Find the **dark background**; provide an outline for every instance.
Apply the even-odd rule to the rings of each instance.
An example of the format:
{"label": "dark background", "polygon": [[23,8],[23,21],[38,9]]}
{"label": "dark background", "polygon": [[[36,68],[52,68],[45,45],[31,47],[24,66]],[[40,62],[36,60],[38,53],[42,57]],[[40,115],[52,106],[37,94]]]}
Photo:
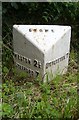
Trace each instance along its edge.
{"label": "dark background", "polygon": [[[9,68],[13,64],[12,59],[13,61],[13,55],[12,38],[12,28],[14,24],[41,24],[62,25],[67,25],[71,26],[72,30],[71,47],[72,50],[73,48],[78,55],[79,45],[79,29],[78,31],[79,25],[79,2],[54,2],[50,3],[46,2],[33,2],[35,3],[27,2],[5,2],[3,3],[2,4],[2,28],[3,46],[3,66],[7,66]],[[79,58],[79,55],[78,56]]]}
{"label": "dark background", "polygon": [[[14,76],[12,69],[14,64],[13,59],[13,44],[12,46],[13,38],[13,25],[16,24],[40,24],[63,25],[67,25],[71,26],[72,30],[71,45],[71,49],[69,49],[75,53],[73,54],[69,54],[72,55],[71,64],[69,65],[70,67],[65,79],[64,77],[62,82],[68,80],[68,84],[70,80],[72,82],[74,81],[75,83],[77,76],[79,79],[79,75],[77,75],[77,72],[78,66],[77,62],[79,62],[79,28],[79,2],[55,2],[49,3],[45,2],[41,3],[42,2],[38,3],[15,2],[5,2],[3,3],[2,4],[2,30],[3,46],[2,59],[3,81],[7,83],[6,84],[6,86],[4,83],[3,95],[3,99],[5,104],[7,100],[7,104],[4,106],[3,107],[5,111],[2,112],[5,113],[4,116],[12,110],[9,108],[7,108],[10,104],[13,108],[15,104],[17,105],[14,109],[14,113],[10,112],[11,114],[15,114],[17,110],[16,109],[18,105],[18,103],[21,99],[21,96],[19,100],[18,99],[15,95],[15,93],[18,93],[15,87],[14,88],[12,83],[10,83],[10,79],[13,81],[22,81],[21,84],[23,81],[22,73],[21,75],[19,75],[18,77],[17,72],[14,73],[16,73]],[[77,119],[77,115],[76,111],[78,111],[79,111],[79,105],[77,105],[78,109],[78,110],[75,108],[72,109],[72,116]],[[62,100],[60,100],[59,108],[61,109],[61,104],[64,102],[62,101],[64,97],[65,96],[60,96],[60,97]],[[74,60],[74,54],[77,54],[77,59]],[[13,98],[9,98],[9,94],[13,94]],[[26,113],[26,110],[25,108],[27,105],[25,100],[25,105],[23,111],[24,109]],[[75,91],[74,94],[71,94],[72,98],[75,97]],[[58,83],[58,89],[56,90],[59,90],[61,86]],[[66,89],[63,93],[67,93]],[[13,102],[11,101],[14,97],[14,101]],[[58,95],[57,91],[56,93],[56,97]],[[74,106],[73,100],[72,100],[71,101]],[[47,91],[47,87],[45,87],[46,91],[45,92]],[[69,96],[69,90],[67,96]],[[26,85],[25,88],[27,92],[28,90],[26,89]],[[41,111],[41,115],[42,113],[44,111]],[[36,95],[34,95],[35,97],[36,99]],[[18,90],[21,90],[21,86],[20,89]],[[20,76],[21,76],[21,78],[19,77]],[[34,84],[29,84],[32,85]],[[35,85],[34,88],[36,87]],[[33,106],[30,108],[31,109]],[[39,112],[38,110],[38,112],[37,115]],[[55,114],[57,115],[56,112]],[[5,81],[9,81],[7,82]],[[20,112],[19,110],[18,112]],[[25,77],[24,78],[25,80]],[[60,82],[60,79],[59,80]],[[26,80],[25,81],[26,83]],[[74,88],[74,85],[73,86]],[[37,87],[38,89],[38,86]],[[43,87],[44,89],[44,86]],[[36,94],[36,91],[35,92]],[[50,94],[49,95],[50,97]],[[23,98],[22,99],[23,101]],[[78,100],[79,102],[79,99]],[[51,114],[51,111],[50,112]],[[69,113],[68,114],[69,116]]]}

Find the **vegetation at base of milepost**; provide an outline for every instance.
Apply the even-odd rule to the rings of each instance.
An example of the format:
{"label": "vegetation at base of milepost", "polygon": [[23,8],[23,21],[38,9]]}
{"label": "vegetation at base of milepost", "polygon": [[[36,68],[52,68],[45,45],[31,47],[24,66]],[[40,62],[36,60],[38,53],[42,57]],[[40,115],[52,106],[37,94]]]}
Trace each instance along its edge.
{"label": "vegetation at base of milepost", "polygon": [[[70,2],[57,2],[40,3],[14,2],[11,2],[7,3],[2,3],[2,9],[3,7],[2,14],[3,23],[2,26],[2,35],[3,39],[2,48],[3,48],[2,55],[2,73],[3,71],[2,82],[3,82],[2,87],[0,84],[0,89],[2,89],[2,93],[0,93],[0,96],[2,96],[2,100],[3,102],[4,103],[0,104],[0,110],[2,107],[2,111],[0,111],[0,115],[4,118],[36,118],[34,119],[42,118],[61,119],[65,119],[69,118],[75,120],[73,119],[78,119],[78,108],[79,110],[78,103],[77,103],[79,99],[78,96],[77,91],[77,86],[78,82],[77,81],[79,78],[78,68],[79,54],[78,52],[79,48],[79,33],[78,29],[79,25],[79,2],[74,2],[76,3]],[[52,82],[42,83],[42,82],[39,75],[36,79],[31,78],[31,80],[28,76],[28,74],[22,72],[19,76],[14,66],[13,56],[12,35],[12,28],[14,24],[49,24],[70,25],[72,29],[71,47],[70,52],[69,65],[68,70],[66,74],[62,76],[55,76],[57,77],[50,81]]]}

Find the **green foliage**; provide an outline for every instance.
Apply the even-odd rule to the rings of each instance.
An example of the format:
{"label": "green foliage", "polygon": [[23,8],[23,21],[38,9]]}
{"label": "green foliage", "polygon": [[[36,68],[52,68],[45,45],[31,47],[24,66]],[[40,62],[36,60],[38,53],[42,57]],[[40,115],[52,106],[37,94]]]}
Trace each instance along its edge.
{"label": "green foliage", "polygon": [[[36,79],[33,83],[33,81],[27,81],[27,79],[23,85],[17,85],[17,84],[11,80],[7,80],[3,85],[3,92],[2,94],[3,98],[3,102],[2,107],[3,111],[2,115],[4,119],[5,117],[16,118],[37,118],[35,119],[42,118],[40,119],[44,118],[59,119],[59,118],[64,119],[69,119],[67,118],[73,119],[73,120],[78,118],[77,113],[78,112],[77,107],[77,77],[79,80],[79,74],[76,72],[78,71],[72,72],[72,65],[71,65],[69,69],[71,69],[67,74],[63,76],[59,76],[59,75],[50,82],[42,83],[44,82],[40,81],[40,77],[37,78],[37,82]],[[71,56],[73,57],[71,59],[71,63],[73,58],[73,60],[75,65],[75,60],[76,60],[73,54],[73,52],[72,50]],[[20,79],[21,77],[21,81],[25,75],[21,75],[20,77],[18,73],[19,78],[18,76],[19,81]],[[7,72],[7,70],[4,71]],[[14,75],[14,77],[13,80],[15,77]],[[22,80],[21,82],[23,82]],[[16,74],[16,71],[15,72]]]}
{"label": "green foliage", "polygon": [[16,24],[55,24],[66,25],[70,25],[72,28],[71,48],[76,50],[77,52],[79,48],[79,39],[78,41],[79,35],[78,29],[79,25],[79,4],[78,2],[72,3],[74,2],[52,2],[42,3],[34,2],[36,3],[20,2],[10,2],[8,3],[3,3],[3,18],[2,16],[3,22],[3,27],[2,31],[3,37],[3,66],[7,66],[9,68],[13,63],[12,58],[13,60],[13,55],[12,50],[13,52],[12,37],[12,33],[13,25]]}
{"label": "green foliage", "polygon": [[[74,2],[76,3],[71,2],[67,3],[69,2],[62,2],[64,3],[58,2],[54,2],[42,3],[38,4],[40,3],[28,3],[24,2],[20,3],[14,3],[16,2],[12,3],[3,4],[3,12],[4,14],[9,13],[9,10],[13,10],[11,11],[14,12],[16,11],[17,13],[22,12],[19,14],[19,18],[21,17],[22,19],[21,13],[24,12],[25,14],[26,16],[25,17],[23,16],[24,19],[28,20],[26,22],[29,20],[30,16],[31,16],[31,21],[32,19],[31,23],[33,23],[33,19],[35,18],[38,24],[38,20],[40,22],[44,22],[48,24],[49,23],[53,24],[54,23],[59,22],[61,24],[78,24],[78,20],[79,14],[78,16],[79,8],[79,3]],[[22,10],[21,11],[21,6],[24,9]],[[6,12],[4,12],[5,10],[6,8]],[[28,19],[25,18],[27,18],[26,15],[27,17],[28,15]]]}
{"label": "green foliage", "polygon": [[[6,81],[5,85],[4,83],[3,86],[3,102],[2,106],[3,110],[3,114],[2,112],[4,119],[5,117],[16,118],[53,118],[51,119],[58,118],[56,119],[60,118],[64,119],[65,118],[77,118],[77,94],[76,83],[73,83],[73,81],[70,83],[64,76],[64,79],[60,79],[60,84],[56,83],[55,80],[50,82],[49,84],[47,83],[43,83],[38,86],[34,82],[34,84],[30,82],[31,83],[27,82],[22,86],[16,86],[15,87],[14,82],[10,81]],[[57,78],[56,79],[57,81]]]}
{"label": "green foliage", "polygon": [[9,72],[8,68],[6,67],[3,68],[3,73],[5,73],[5,74]]}
{"label": "green foliage", "polygon": [[[77,59],[78,55],[77,52],[79,48],[78,42],[79,34],[78,28],[79,26],[79,3],[68,2],[62,2],[64,3],[58,2],[42,3],[38,3],[16,2],[11,2],[9,3],[2,3],[3,5],[3,27],[2,31],[3,35],[3,53],[2,58],[3,66],[3,79],[5,79],[5,81],[2,86],[2,95],[3,101],[2,106],[0,103],[0,110],[2,107],[3,111],[4,112],[0,112],[0,116],[2,114],[3,118],[9,117],[10,118],[43,118],[48,118],[55,119],[56,117],[56,120],[60,118],[63,119],[68,119],[68,118],[72,119],[76,119],[78,118],[77,113],[77,79],[79,79],[78,68]],[[38,78],[34,80],[35,79],[29,80],[31,79],[27,77],[28,75],[22,72],[19,76],[16,69],[14,68],[13,67],[14,63],[13,62],[13,56],[12,35],[12,30],[13,24],[51,24],[70,25],[72,28],[72,35],[71,48],[72,48],[70,56],[69,66],[67,74],[63,76],[59,76],[59,75],[50,82],[48,82],[48,76],[47,79],[47,83],[42,83],[41,79],[40,81],[40,76],[38,76]],[[74,50],[75,48],[76,52]],[[52,80],[52,75],[51,78]]]}
{"label": "green foliage", "polygon": [[13,110],[13,109],[9,104],[5,103],[4,102],[2,106],[3,116],[10,116],[12,114]]}

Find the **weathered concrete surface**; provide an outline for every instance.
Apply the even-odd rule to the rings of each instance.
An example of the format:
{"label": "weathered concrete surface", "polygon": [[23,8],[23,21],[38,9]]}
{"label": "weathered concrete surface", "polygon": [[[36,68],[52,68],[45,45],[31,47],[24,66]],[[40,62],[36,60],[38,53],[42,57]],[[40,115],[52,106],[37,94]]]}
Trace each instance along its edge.
{"label": "weathered concrete surface", "polygon": [[[17,68],[18,68],[29,73],[32,76],[37,76],[39,73],[44,79],[45,80],[44,76],[49,73],[52,73],[54,77],[57,74],[64,74],[67,70],[69,57],[70,45],[71,31],[71,27],[69,26],[50,25],[49,25],[14,25],[13,28],[13,40],[15,60]],[[48,75],[49,81],[50,79],[50,75]]]}

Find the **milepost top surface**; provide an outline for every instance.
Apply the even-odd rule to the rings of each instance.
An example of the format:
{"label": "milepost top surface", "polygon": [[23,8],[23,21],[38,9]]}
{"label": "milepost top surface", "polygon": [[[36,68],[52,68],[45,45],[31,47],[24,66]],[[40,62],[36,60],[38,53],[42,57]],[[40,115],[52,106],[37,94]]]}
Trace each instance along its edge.
{"label": "milepost top surface", "polygon": [[55,44],[62,36],[63,34],[64,36],[68,29],[72,29],[71,28],[70,26],[66,26],[54,25],[14,25],[13,27],[19,31],[17,32],[19,32],[23,35],[24,35],[26,39],[27,39],[39,49],[44,53],[49,50],[51,46]]}

